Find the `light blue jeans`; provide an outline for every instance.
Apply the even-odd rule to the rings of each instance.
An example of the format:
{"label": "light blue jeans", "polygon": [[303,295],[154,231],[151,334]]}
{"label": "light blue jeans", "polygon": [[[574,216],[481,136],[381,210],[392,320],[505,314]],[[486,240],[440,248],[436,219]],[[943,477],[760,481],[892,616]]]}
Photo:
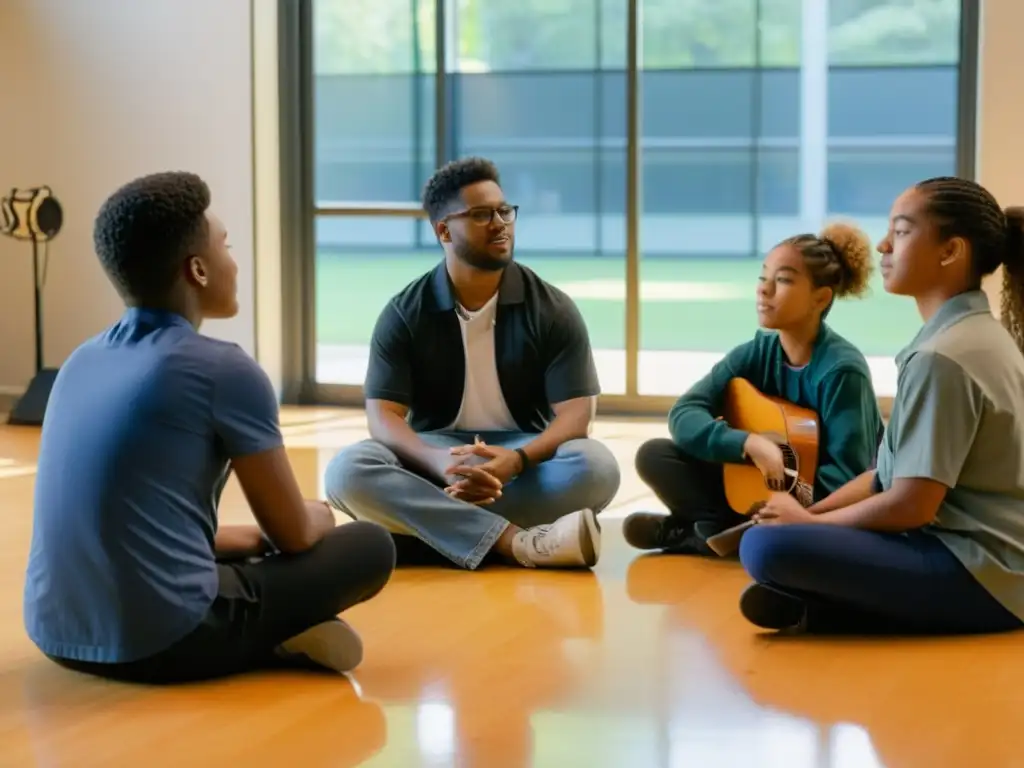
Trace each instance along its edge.
{"label": "light blue jeans", "polygon": [[[600,513],[612,500],[620,485],[620,469],[614,456],[604,444],[592,439],[578,439],[565,442],[548,461],[532,466],[504,487],[502,497],[484,508],[450,497],[438,483],[404,467],[399,458],[379,441],[365,440],[343,449],[328,465],[325,481],[327,495],[332,505],[356,519],[376,522],[393,533],[415,537],[457,565],[470,570],[477,568],[510,522],[523,528],[552,523],[567,514],[586,507]],[[473,443],[475,434],[443,431],[420,434],[421,439],[433,445],[447,447]],[[534,439],[535,435],[513,432],[479,433],[485,443],[512,448],[523,446]]]}

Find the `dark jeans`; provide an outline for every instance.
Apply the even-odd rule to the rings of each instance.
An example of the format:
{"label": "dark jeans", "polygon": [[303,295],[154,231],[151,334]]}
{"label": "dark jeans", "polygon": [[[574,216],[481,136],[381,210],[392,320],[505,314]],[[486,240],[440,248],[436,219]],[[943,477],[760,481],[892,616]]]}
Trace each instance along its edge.
{"label": "dark jeans", "polygon": [[743,522],[748,519],[730,509],[725,496],[722,466],[697,460],[684,453],[668,438],[655,438],[642,444],[635,457],[635,466],[640,477],[669,510],[672,516],[690,523],[705,521],[715,523],[721,530]]}
{"label": "dark jeans", "polygon": [[1023,623],[994,599],[938,538],[919,530],[901,534],[888,534],[843,527],[820,525],[783,525],[750,527],[741,540],[739,554],[742,565],[755,581],[805,601],[809,630],[867,633],[989,633],[1021,628]]}
{"label": "dark jeans", "polygon": [[389,532],[371,522],[351,522],[335,528],[310,550],[296,555],[276,554],[251,563],[218,563],[219,591],[203,622],[183,639],[154,656],[134,662],[109,664],[52,659],[64,667],[105,677],[143,683],[175,683],[213,678],[282,664],[274,652],[282,642],[378,594],[390,578],[395,565],[395,548]]}

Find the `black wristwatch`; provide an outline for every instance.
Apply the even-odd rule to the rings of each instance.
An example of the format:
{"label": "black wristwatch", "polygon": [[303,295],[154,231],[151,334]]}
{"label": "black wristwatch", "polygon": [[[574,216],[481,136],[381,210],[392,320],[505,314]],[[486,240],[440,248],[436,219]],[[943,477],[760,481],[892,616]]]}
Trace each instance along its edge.
{"label": "black wristwatch", "polygon": [[519,456],[521,460],[521,468],[519,474],[521,474],[530,466],[530,462],[529,458],[523,448],[516,448],[515,451]]}

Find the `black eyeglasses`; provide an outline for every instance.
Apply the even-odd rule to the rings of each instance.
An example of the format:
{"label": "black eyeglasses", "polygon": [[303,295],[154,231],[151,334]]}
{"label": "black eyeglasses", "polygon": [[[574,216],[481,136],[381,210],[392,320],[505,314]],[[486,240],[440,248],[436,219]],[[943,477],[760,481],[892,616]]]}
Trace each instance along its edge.
{"label": "black eyeglasses", "polygon": [[498,207],[476,207],[450,214],[444,219],[461,218],[468,218],[472,223],[483,226],[490,224],[496,214],[507,225],[517,220],[518,205],[503,205]]}

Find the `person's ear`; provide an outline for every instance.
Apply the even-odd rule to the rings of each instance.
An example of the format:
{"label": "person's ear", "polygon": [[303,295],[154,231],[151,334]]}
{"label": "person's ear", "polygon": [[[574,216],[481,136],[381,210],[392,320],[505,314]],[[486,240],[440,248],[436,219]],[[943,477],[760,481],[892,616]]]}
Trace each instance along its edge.
{"label": "person's ear", "polygon": [[188,266],[188,273],[190,280],[200,287],[205,288],[208,283],[208,276],[205,266],[200,258],[194,256],[189,259]]}
{"label": "person's ear", "polygon": [[815,306],[818,311],[823,312],[833,300],[834,294],[833,289],[828,287],[822,287],[815,290]]}
{"label": "person's ear", "polygon": [[944,267],[964,258],[967,252],[967,244],[963,237],[952,237],[945,245],[940,262],[940,266]]}
{"label": "person's ear", "polygon": [[440,242],[451,242],[451,238],[450,231],[446,222],[442,221],[435,224],[435,232],[437,237]]}

